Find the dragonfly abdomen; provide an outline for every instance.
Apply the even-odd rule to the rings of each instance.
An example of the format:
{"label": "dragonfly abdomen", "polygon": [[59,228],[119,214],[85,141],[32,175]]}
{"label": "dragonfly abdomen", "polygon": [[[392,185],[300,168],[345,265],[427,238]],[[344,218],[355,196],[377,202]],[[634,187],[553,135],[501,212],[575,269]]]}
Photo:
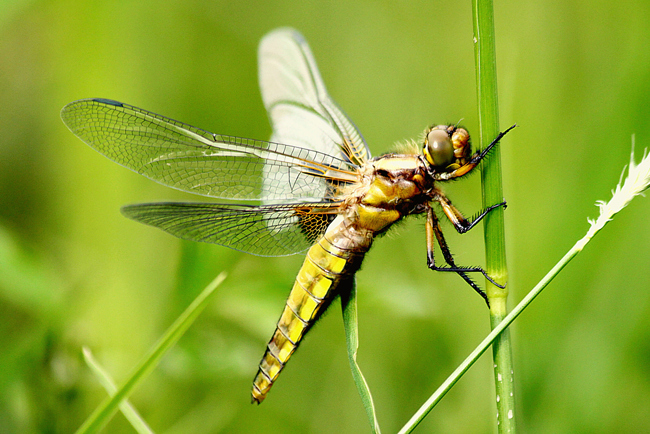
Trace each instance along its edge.
{"label": "dragonfly abdomen", "polygon": [[269,343],[259,366],[258,372],[253,382],[252,395],[252,402],[261,403],[289,359],[306,333],[339,292],[351,279],[359,268],[365,254],[370,247],[372,238],[351,231],[344,218],[340,217],[330,225],[324,236],[310,248],[295,281],[274,334]]}

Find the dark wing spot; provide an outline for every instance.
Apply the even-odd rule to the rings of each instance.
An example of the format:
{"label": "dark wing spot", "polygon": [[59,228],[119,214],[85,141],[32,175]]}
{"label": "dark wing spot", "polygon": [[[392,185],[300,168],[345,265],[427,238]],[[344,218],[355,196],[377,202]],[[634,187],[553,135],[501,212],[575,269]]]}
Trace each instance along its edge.
{"label": "dark wing spot", "polygon": [[109,99],[99,98],[95,98],[92,100],[101,103],[112,105],[120,107],[124,106],[123,105],[123,103],[113,100]]}

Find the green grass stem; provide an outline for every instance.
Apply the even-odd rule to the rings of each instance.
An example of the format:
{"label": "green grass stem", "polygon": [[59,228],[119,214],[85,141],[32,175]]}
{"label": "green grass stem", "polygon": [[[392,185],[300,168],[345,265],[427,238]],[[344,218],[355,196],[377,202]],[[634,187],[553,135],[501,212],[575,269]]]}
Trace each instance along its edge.
{"label": "green grass stem", "polygon": [[[477,88],[479,116],[479,141],[481,148],[487,146],[499,132],[498,97],[497,85],[494,19],[492,0],[472,0]],[[512,361],[512,349],[509,331],[498,336],[493,346],[493,351],[498,433],[516,433],[514,398],[514,371]],[[507,272],[505,248],[504,211],[499,208],[487,216],[484,221],[484,231],[486,250],[486,270],[493,279],[503,285],[507,285]],[[481,170],[483,204],[484,208],[503,201],[502,176],[499,146],[497,147]],[[507,314],[507,304],[508,288],[502,289],[485,280],[486,291],[490,305],[490,327],[494,330]]]}

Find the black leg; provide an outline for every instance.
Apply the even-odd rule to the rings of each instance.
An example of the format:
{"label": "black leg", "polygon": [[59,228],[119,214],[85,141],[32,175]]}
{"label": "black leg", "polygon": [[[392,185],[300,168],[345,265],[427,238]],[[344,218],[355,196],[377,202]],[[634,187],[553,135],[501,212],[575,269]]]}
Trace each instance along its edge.
{"label": "black leg", "polygon": [[474,156],[470,161],[470,163],[476,163],[476,164],[482,160],[500,140],[502,138],[509,132],[518,125],[514,124],[508,128],[504,131],[499,133],[495,139],[482,151]]}
{"label": "black leg", "polygon": [[[489,303],[486,293],[465,273],[472,272],[479,272],[483,274],[488,281],[501,288],[505,288],[505,285],[501,285],[496,282],[488,275],[486,271],[479,267],[471,267],[457,266],[454,261],[439,224],[437,217],[434,212],[430,207],[427,211],[426,233],[427,241],[427,264],[430,269],[437,271],[455,272],[461,276],[486,302],[489,307]],[[436,240],[439,245],[445,261],[450,266],[446,267],[436,266],[434,257],[435,245]]]}

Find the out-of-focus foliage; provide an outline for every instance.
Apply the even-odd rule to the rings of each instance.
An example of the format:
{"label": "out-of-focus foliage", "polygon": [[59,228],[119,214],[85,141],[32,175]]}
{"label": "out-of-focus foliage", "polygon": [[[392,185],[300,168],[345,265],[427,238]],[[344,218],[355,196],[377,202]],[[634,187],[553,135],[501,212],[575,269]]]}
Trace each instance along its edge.
{"label": "out-of-focus foliage", "polygon": [[[0,432],[72,432],[105,396],[81,359],[81,346],[87,345],[118,383],[188,303],[222,269],[230,273],[211,305],[131,399],[151,427],[159,432],[363,432],[369,428],[348,369],[339,303],[311,332],[261,407],[249,405],[250,384],[302,257],[258,258],[215,246],[189,244],[121,217],[122,204],[147,201],[199,199],[162,187],[105,159],[73,136],[59,120],[60,107],[75,99],[98,96],[120,100],[219,133],[265,139],[271,132],[257,89],[256,46],[263,34],[285,24],[302,30],[310,43],[330,92],[357,124],[376,155],[389,150],[395,142],[418,136],[428,124],[461,121],[471,132],[477,129],[470,2],[465,1],[391,2],[260,2],[194,1],[181,2],[91,2],[69,1],[7,1],[0,12]],[[539,1],[498,1],[495,6],[501,123],[521,125],[502,142],[511,297],[517,301],[585,231],[597,199],[608,199],[629,154],[632,132],[640,149],[650,144],[650,8],[647,2]],[[649,427],[650,377],[650,201],[641,197],[625,210],[574,261],[518,321],[513,331],[520,426],[527,432],[641,432]],[[360,336],[359,362],[372,389],[383,430],[391,432],[399,428],[490,328],[484,302],[459,278],[426,269],[423,220],[413,219],[376,243],[358,277]],[[495,425],[491,363],[485,356],[427,418],[421,429],[442,432],[492,432]],[[459,237],[445,228],[459,264],[483,264],[481,228]],[[446,188],[456,205],[471,215],[480,204],[478,176]],[[124,418],[118,414],[105,432],[132,432]]]}

